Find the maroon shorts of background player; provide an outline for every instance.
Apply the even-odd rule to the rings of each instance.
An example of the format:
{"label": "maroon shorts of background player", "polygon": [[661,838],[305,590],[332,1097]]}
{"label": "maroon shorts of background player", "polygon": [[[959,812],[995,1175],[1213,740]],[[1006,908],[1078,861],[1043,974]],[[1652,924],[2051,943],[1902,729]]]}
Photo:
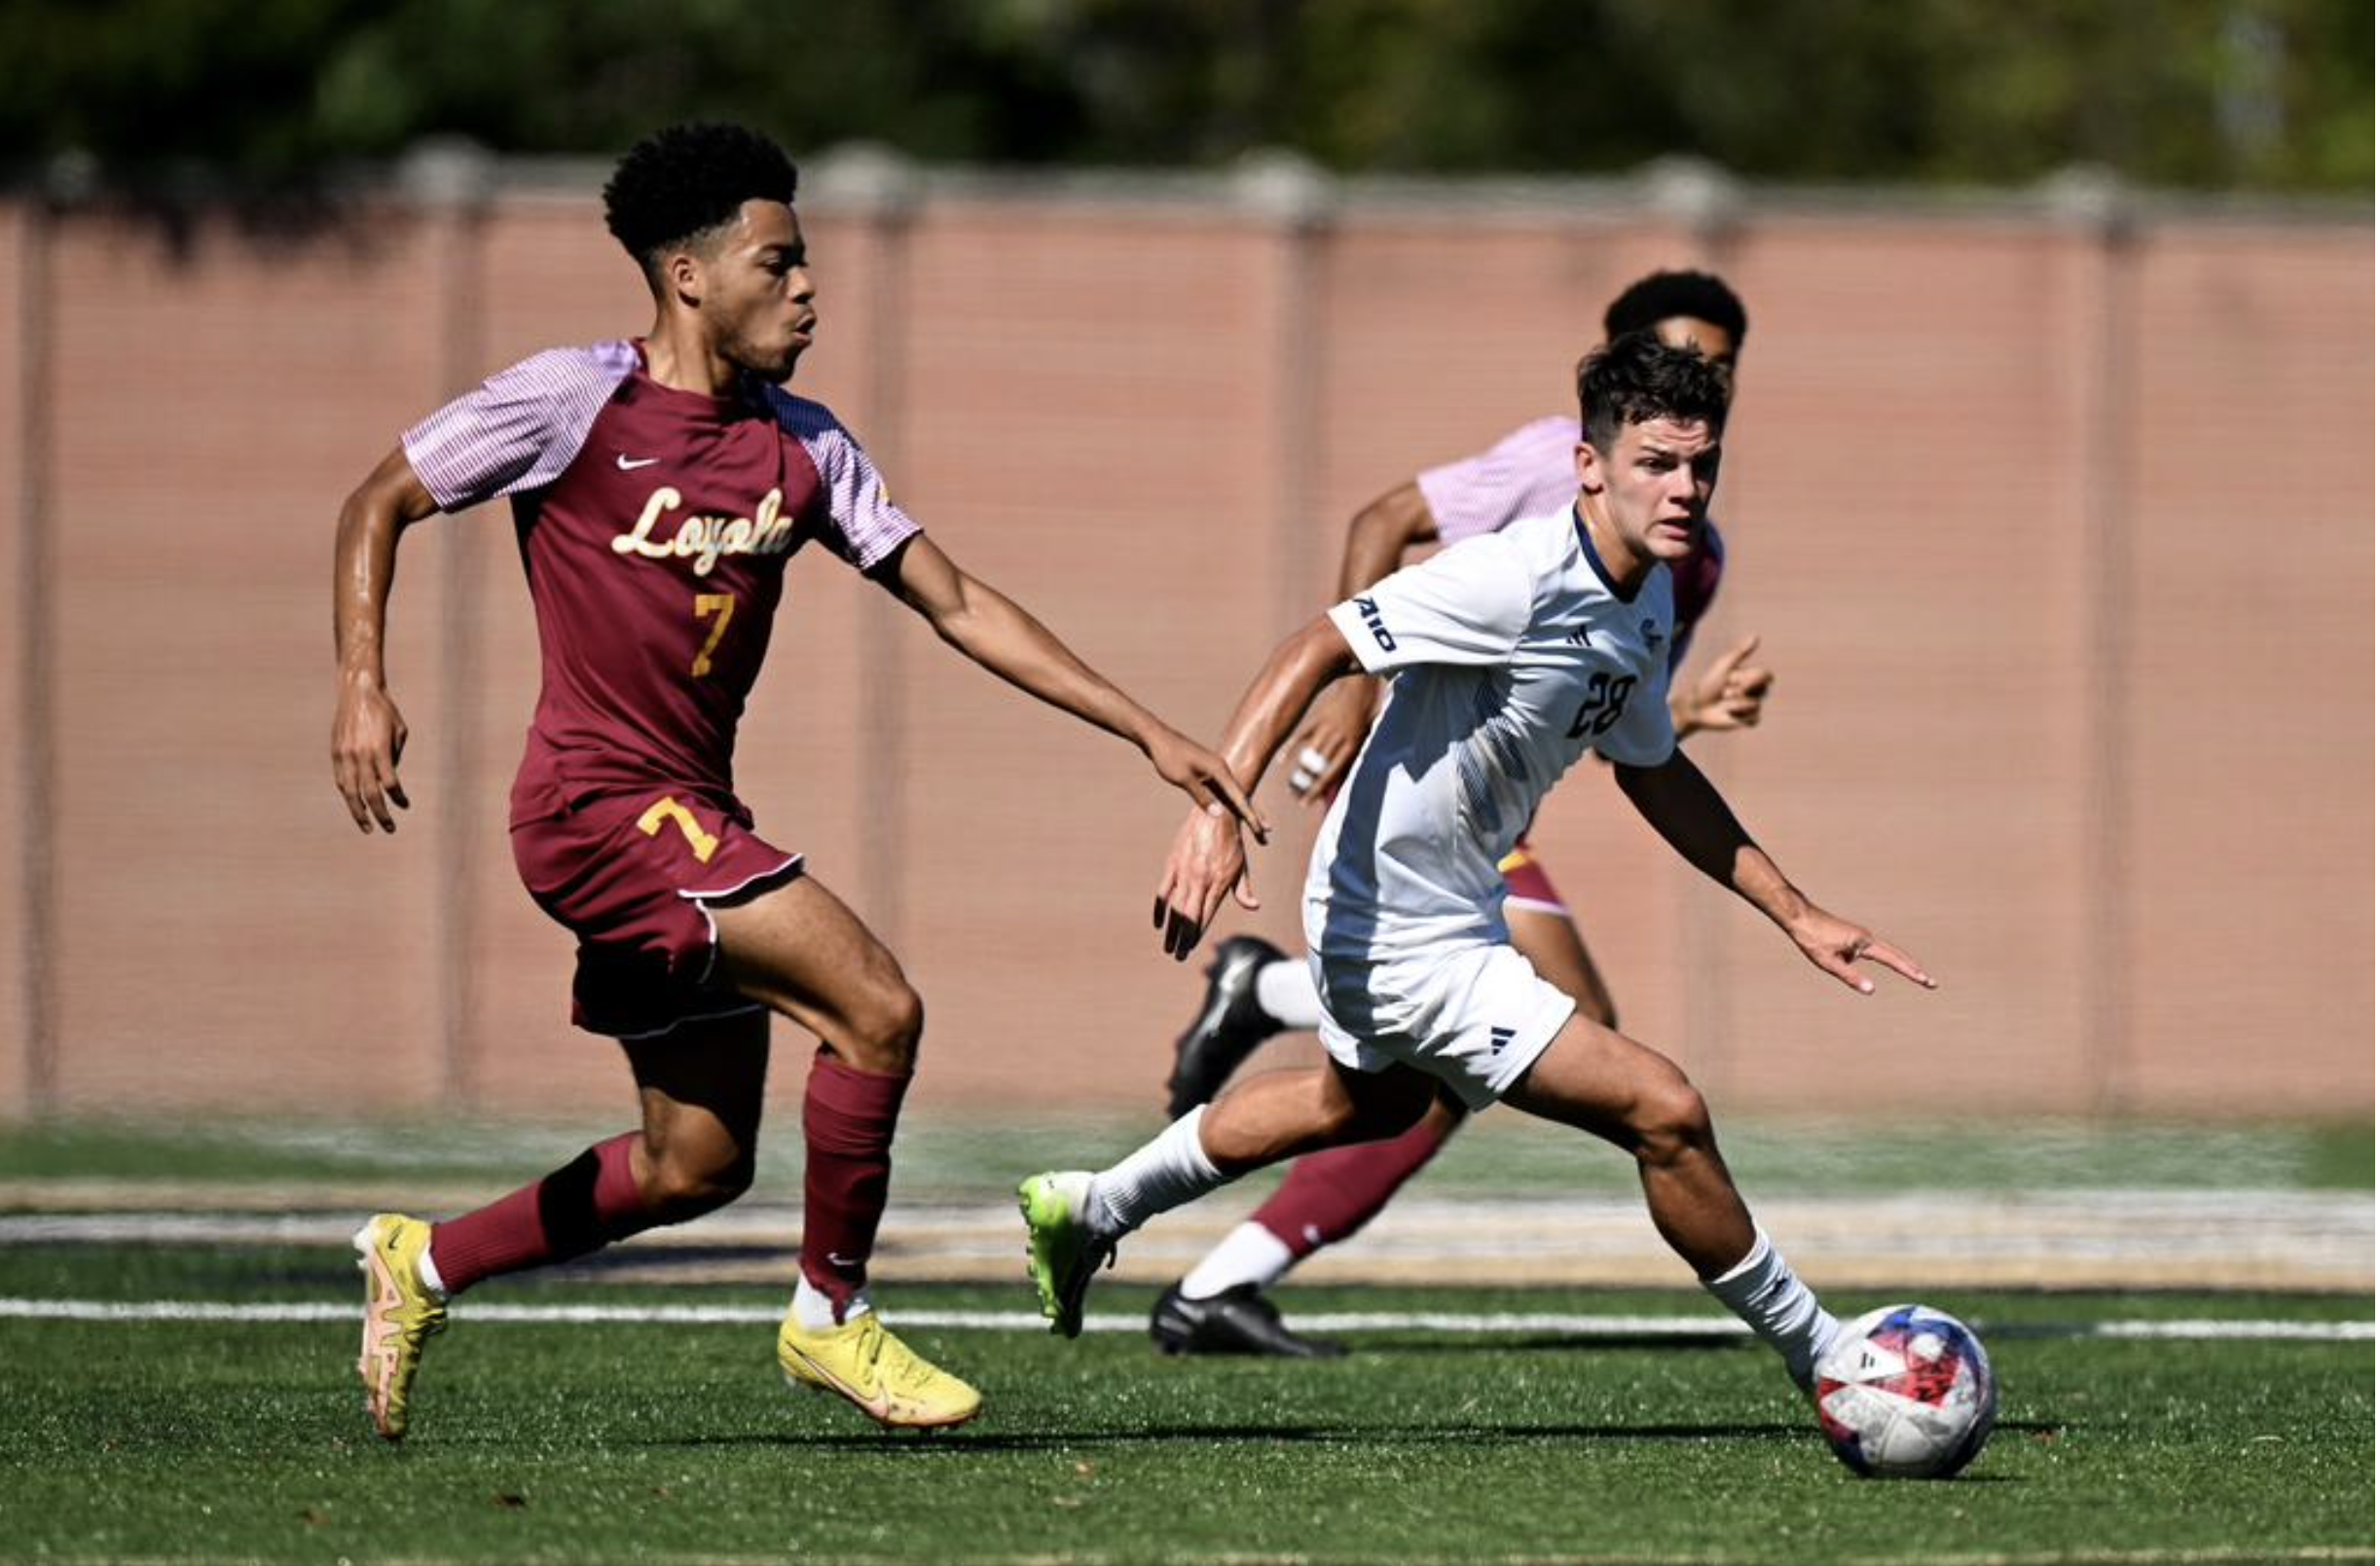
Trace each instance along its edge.
{"label": "maroon shorts of background player", "polygon": [[1524,835],[1500,864],[1508,898],[1534,905],[1541,911],[1557,912],[1567,918],[1568,907],[1535,855]]}
{"label": "maroon shorts of background player", "polygon": [[538,905],[580,939],[570,1020],[584,1030],[615,1038],[654,1037],[684,1021],[754,1010],[758,1004],[717,983],[715,932],[702,902],[753,892],[799,876],[803,857],[778,849],[751,831],[751,816],[738,803],[723,807],[692,793],[654,787],[583,793],[536,787],[516,791],[510,839],[521,879]]}

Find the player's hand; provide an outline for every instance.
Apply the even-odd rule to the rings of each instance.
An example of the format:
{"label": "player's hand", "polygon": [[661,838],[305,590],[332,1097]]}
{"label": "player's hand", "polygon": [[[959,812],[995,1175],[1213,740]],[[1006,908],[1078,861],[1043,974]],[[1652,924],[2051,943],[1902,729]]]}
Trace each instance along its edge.
{"label": "player's hand", "polygon": [[1772,669],[1748,662],[1759,645],[1759,637],[1753,634],[1703,669],[1689,683],[1675,717],[1680,733],[1756,727],[1775,678]]}
{"label": "player's hand", "polygon": [[1864,962],[1875,962],[1926,989],[1937,988],[1936,982],[1915,958],[1864,929],[1812,906],[1805,914],[1785,925],[1786,931],[1812,963],[1863,995],[1874,993],[1875,982],[1857,965]]}
{"label": "player's hand", "polygon": [[1313,704],[1304,723],[1292,741],[1289,785],[1294,795],[1310,808],[1330,801],[1360,749],[1373,718],[1377,688],[1375,680],[1351,676],[1332,684]]}
{"label": "player's hand", "polygon": [[395,822],[389,807],[410,808],[396,770],[409,733],[398,709],[378,681],[343,680],[334,721],[332,751],[334,781],[360,831],[370,833],[376,823],[383,832],[394,832]]}
{"label": "player's hand", "polygon": [[1254,832],[1260,844],[1269,841],[1270,827],[1227,764],[1218,755],[1160,723],[1148,747],[1149,758],[1161,778],[1184,791],[1199,807],[1219,807]]}
{"label": "player's hand", "polygon": [[1228,894],[1251,912],[1260,906],[1248,868],[1238,820],[1217,803],[1193,812],[1178,832],[1157,891],[1152,919],[1166,953],[1179,962],[1190,957]]}

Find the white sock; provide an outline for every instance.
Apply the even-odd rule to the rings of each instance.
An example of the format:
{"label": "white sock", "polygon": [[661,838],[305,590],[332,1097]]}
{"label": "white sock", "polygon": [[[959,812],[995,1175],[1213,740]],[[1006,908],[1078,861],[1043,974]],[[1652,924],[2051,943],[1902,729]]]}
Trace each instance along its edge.
{"label": "white sock", "polygon": [[1117,1165],[1093,1175],[1088,1207],[1093,1227],[1103,1239],[1120,1238],[1159,1214],[1188,1203],[1229,1182],[1204,1153],[1197,1132],[1208,1106],[1196,1107]]}
{"label": "white sock", "polygon": [[1805,1390],[1812,1385],[1814,1364],[1840,1331],[1840,1322],[1825,1310],[1762,1231],[1756,1230],[1755,1246],[1745,1258],[1727,1272],[1704,1283],[1705,1288],[1784,1358],[1790,1375]]}
{"label": "white sock", "polygon": [[799,1278],[792,1299],[792,1306],[796,1321],[805,1331],[818,1332],[831,1331],[840,1325],[847,1327],[873,1308],[864,1289],[855,1293],[846,1308],[843,1323],[836,1322],[832,1297],[818,1290],[804,1275]]}
{"label": "white sock", "polygon": [[449,1292],[434,1262],[431,1246],[425,1246],[420,1256],[416,1269],[418,1280],[432,1296],[443,1303],[449,1298]]}
{"label": "white sock", "polygon": [[1263,1224],[1244,1220],[1208,1254],[1178,1285],[1181,1295],[1191,1300],[1207,1299],[1238,1286],[1253,1285],[1260,1290],[1268,1288],[1291,1270],[1296,1260],[1288,1245]]}
{"label": "white sock", "polygon": [[1319,996],[1308,963],[1298,959],[1283,959],[1262,966],[1256,975],[1255,994],[1259,1006],[1284,1028],[1302,1030],[1319,1028],[1322,1018]]}

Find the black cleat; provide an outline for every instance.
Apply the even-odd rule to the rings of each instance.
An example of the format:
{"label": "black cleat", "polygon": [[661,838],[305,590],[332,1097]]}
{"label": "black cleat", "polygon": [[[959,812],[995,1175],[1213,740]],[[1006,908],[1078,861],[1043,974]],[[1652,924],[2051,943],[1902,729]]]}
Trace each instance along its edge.
{"label": "black cleat", "polygon": [[1178,1119],[1196,1106],[1211,1101],[1234,1072],[1264,1039],[1281,1031],[1283,1026],[1263,1009],[1256,997],[1256,976],[1263,966],[1287,958],[1282,950],[1262,938],[1243,935],[1227,938],[1218,944],[1208,973],[1208,986],[1201,1011],[1175,1042],[1175,1068],[1167,1082],[1169,1118]]}
{"label": "black cleat", "polygon": [[1279,1312],[1252,1283],[1236,1286],[1209,1298],[1193,1300],[1183,1296],[1178,1283],[1165,1291],[1153,1309],[1149,1335],[1166,1355],[1247,1355],[1299,1359],[1341,1358],[1347,1351],[1343,1343],[1297,1334],[1284,1325]]}

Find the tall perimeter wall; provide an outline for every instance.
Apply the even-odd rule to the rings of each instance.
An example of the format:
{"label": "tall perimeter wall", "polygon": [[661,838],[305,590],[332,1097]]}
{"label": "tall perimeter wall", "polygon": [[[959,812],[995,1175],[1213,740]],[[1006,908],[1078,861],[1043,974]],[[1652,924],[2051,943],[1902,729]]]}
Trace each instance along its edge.
{"label": "tall perimeter wall", "polygon": [[[837,407],[947,551],[1020,599],[1160,713],[1211,736],[1271,641],[1325,603],[1345,518],[1376,492],[1565,403],[1606,297],[1657,265],[1720,267],[1754,312],[1721,501],[1733,566],[1703,654],[1756,630],[1780,680],[1761,729],[1694,743],[1755,831],[1812,892],[1924,956],[1944,987],[1857,999],[1812,973],[1752,914],[1671,860],[1592,765],[1552,800],[1536,836],[1640,1036],[1670,1051],[1731,1108],[2196,1113],[2368,1111],[2372,1094],[2373,248],[2369,209],[2213,210],[2079,187],[1954,202],[1725,188],[1696,179],[1496,186],[1326,184],[1277,166],[1231,178],[1022,181],[844,160],[811,167],[803,203],[825,324],[795,386]],[[337,503],[416,416],[529,349],[643,329],[641,282],[600,229],[597,169],[429,162],[307,237],[202,216],[183,234],[98,212],[0,206],[0,462],[14,522],[0,556],[0,800],[13,826],[0,918],[0,1112],[567,1111],[626,1103],[616,1052],[565,1024],[569,947],[515,884],[501,806],[536,684],[533,632],[502,507],[424,525],[404,544],[389,658],[415,807],[393,840],[356,834],[329,784],[329,548]],[[1198,981],[1157,954],[1149,898],[1179,806],[1128,749],[1005,690],[825,555],[800,556],[738,764],[759,820],[887,936],[929,1001],[921,1111],[1149,1105]],[[1275,784],[1257,928],[1289,944],[1312,821]]]}

